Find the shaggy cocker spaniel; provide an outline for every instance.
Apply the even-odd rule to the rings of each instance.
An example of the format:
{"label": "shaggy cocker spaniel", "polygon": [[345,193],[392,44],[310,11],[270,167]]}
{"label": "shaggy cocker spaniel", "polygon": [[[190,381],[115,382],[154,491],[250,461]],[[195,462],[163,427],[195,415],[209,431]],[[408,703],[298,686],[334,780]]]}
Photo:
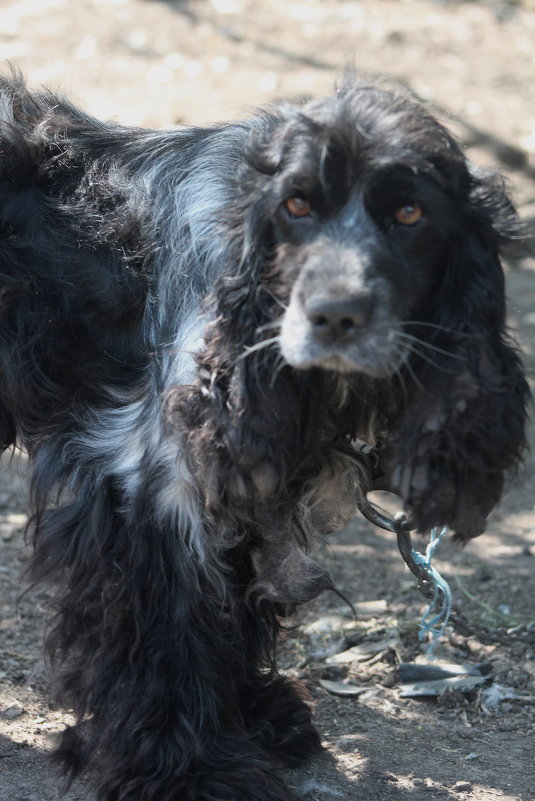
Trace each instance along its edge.
{"label": "shaggy cocker spaniel", "polygon": [[50,93],[29,93],[19,76],[0,82],[0,433],[4,449],[16,443],[29,454],[32,478],[33,579],[56,584],[56,604],[47,639],[59,702],[73,708],[78,724],[65,730],[55,756],[70,778],[92,768],[98,801],[289,801],[293,796],[276,769],[299,762],[319,749],[319,739],[298,688],[277,673],[274,658],[278,622],[287,609],[333,585],[309,554],[314,541],[348,522],[372,485],[382,484],[398,493],[414,529],[446,525],[462,540],[478,535],[502,491],[504,476],[521,459],[528,393],[519,358],[506,333],[503,272],[497,251],[516,230],[515,213],[498,179],[471,171],[452,136],[405,91],[348,77],[333,96],[298,107],[282,105],[233,124],[158,132],[96,121]]}

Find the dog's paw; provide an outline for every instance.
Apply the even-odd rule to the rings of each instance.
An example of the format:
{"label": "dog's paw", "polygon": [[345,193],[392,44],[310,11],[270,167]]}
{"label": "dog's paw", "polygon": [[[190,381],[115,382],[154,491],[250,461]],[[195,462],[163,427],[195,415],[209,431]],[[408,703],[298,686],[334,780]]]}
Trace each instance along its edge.
{"label": "dog's paw", "polygon": [[423,533],[434,527],[446,526],[452,530],[458,540],[466,540],[478,536],[485,530],[487,517],[492,507],[492,503],[485,504],[471,489],[468,480],[441,461],[440,455],[430,451],[408,463],[398,464],[392,471],[391,488],[403,498],[404,509],[409,519],[416,529]]}

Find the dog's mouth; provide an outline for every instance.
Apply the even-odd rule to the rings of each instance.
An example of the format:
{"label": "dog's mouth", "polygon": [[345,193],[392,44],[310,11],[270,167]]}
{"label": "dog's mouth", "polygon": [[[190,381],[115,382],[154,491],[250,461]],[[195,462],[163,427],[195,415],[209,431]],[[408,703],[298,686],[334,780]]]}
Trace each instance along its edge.
{"label": "dog's mouth", "polygon": [[369,293],[360,293],[342,298],[325,295],[316,295],[303,302],[293,298],[282,320],[279,342],[282,355],[291,366],[303,370],[316,367],[340,373],[361,372],[374,377],[387,376],[398,370],[407,356],[400,332],[400,323]]}

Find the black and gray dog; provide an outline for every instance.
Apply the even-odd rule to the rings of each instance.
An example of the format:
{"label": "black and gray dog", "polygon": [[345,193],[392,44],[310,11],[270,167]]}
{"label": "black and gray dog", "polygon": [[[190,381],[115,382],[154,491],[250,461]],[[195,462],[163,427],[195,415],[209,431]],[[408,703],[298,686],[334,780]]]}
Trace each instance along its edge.
{"label": "black and gray dog", "polygon": [[60,703],[71,706],[79,722],[64,733],[56,755],[69,778],[93,768],[98,801],[289,801],[293,796],[276,771],[316,752],[320,741],[298,688],[276,673],[274,655],[278,621],[286,609],[332,585],[308,553],[315,540],[348,522],[376,476],[399,494],[416,529],[446,524],[463,540],[479,534],[502,491],[505,475],[522,457],[528,391],[519,358],[506,333],[503,271],[497,251],[516,231],[516,216],[498,178],[471,171],[451,135],[405,91],[348,77],[333,96],[298,107],[283,105],[234,124],[159,132],[100,123],[50,93],[30,93],[17,75],[3,80],[0,89],[0,437],[4,449],[16,443],[29,454],[32,479],[33,579],[57,585],[56,606],[47,639]]}

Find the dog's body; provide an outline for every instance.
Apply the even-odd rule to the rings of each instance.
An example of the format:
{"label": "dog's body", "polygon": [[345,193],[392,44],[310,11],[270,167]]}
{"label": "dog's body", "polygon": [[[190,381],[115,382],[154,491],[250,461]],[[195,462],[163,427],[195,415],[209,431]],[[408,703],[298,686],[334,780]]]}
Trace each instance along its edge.
{"label": "dog's body", "polygon": [[30,454],[34,511],[34,577],[58,584],[57,609],[48,636],[60,701],[71,705],[81,723],[65,732],[57,755],[70,776],[95,766],[98,801],[286,801],[292,797],[273,768],[298,762],[316,750],[320,742],[297,690],[276,674],[273,658],[278,613],[332,585],[306,552],[316,538],[348,522],[376,474],[399,493],[416,528],[448,525],[464,539],[480,533],[502,490],[504,476],[521,458],[528,393],[518,356],[506,338],[503,278],[497,247],[514,231],[514,213],[496,179],[471,175],[460,150],[445,130],[408,95],[349,79],[335,96],[300,108],[285,106],[227,126],[156,133],[99,123],[49,94],[32,95],[17,77],[2,82],[0,174],[0,432],[4,448],[17,441]]}

